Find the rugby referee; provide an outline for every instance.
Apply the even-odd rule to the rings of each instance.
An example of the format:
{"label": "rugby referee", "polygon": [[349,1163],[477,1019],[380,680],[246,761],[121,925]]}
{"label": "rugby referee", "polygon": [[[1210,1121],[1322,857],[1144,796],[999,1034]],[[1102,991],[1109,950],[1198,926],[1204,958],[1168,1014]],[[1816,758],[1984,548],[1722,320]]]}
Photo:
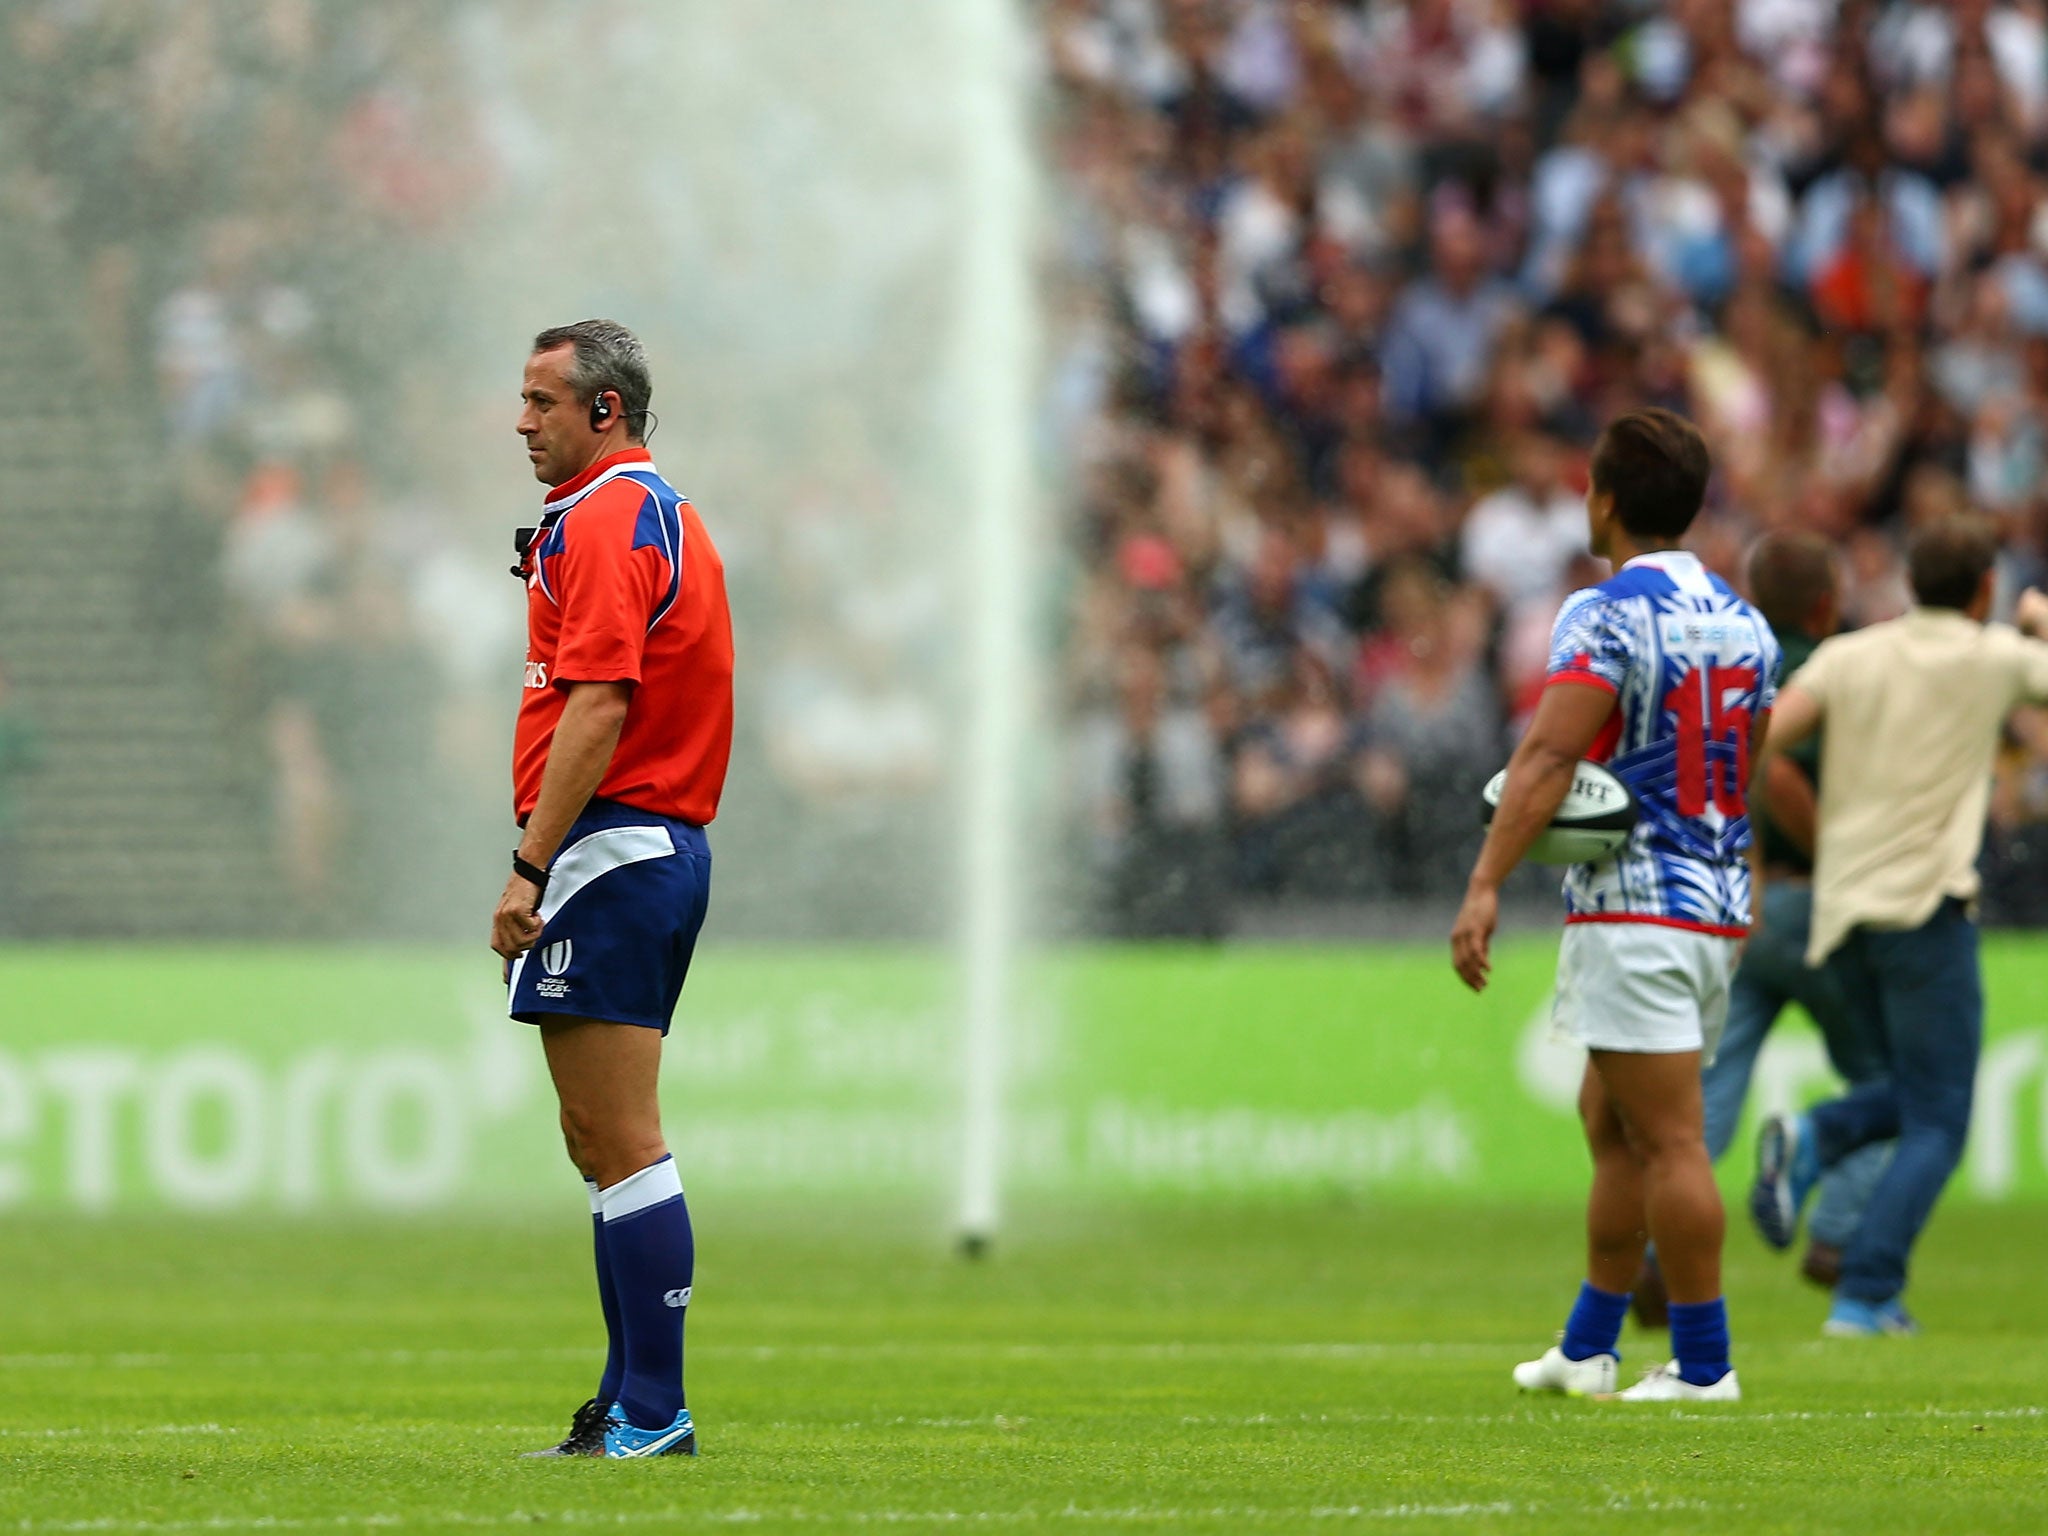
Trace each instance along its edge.
{"label": "rugby referee", "polygon": [[612,321],[586,320],[538,334],[525,368],[517,430],[547,494],[539,527],[522,532],[519,573],[527,583],[529,640],[514,750],[515,812],[523,832],[492,925],[492,946],[507,962],[511,1018],[539,1026],[568,1152],[590,1191],[599,1292],[610,1345],[602,1379],[558,1446],[532,1454],[628,1457],[695,1453],[697,1439],[682,1387],[682,1338],[694,1267],[694,1238],[678,1172],[664,1142],[656,1092],[661,1049],[706,912],[711,862],[704,829],[717,810],[731,746],[733,653],[722,563],[694,509],[658,472],[645,445],[652,382],[641,342]]}

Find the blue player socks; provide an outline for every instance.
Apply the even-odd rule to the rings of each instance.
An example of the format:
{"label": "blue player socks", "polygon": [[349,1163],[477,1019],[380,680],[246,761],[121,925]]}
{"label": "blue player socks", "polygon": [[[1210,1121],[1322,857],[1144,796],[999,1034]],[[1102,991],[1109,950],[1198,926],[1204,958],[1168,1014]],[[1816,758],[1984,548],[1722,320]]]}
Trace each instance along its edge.
{"label": "blue player socks", "polygon": [[602,1240],[614,1283],[624,1343],[624,1364],[617,1400],[629,1420],[642,1430],[668,1428],[683,1407],[683,1327],[693,1279],[695,1241],[674,1158],[666,1157],[600,1192]]}
{"label": "blue player socks", "polygon": [[624,1372],[624,1337],[617,1292],[604,1235],[602,1195],[596,1180],[585,1179],[592,1216],[595,1262],[601,1306],[607,1333],[607,1358],[595,1396],[600,1403],[608,1405],[617,1400]]}
{"label": "blue player socks", "polygon": [[1619,1335],[1630,1301],[1629,1293],[1610,1293],[1583,1281],[1579,1295],[1568,1318],[1560,1348],[1566,1358],[1575,1361],[1602,1354],[1616,1354]]}
{"label": "blue player socks", "polygon": [[1668,1309],[1672,1350],[1682,1379],[1693,1386],[1708,1386],[1720,1380],[1730,1369],[1730,1338],[1724,1297],[1702,1303],[1672,1303]]}

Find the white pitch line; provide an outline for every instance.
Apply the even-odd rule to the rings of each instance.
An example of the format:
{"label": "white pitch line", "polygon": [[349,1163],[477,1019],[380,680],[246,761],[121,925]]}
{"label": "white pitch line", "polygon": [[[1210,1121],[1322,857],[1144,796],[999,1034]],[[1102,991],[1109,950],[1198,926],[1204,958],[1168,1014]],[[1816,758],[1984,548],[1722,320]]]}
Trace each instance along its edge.
{"label": "white pitch line", "polygon": [[1988,1420],[2035,1419],[2048,1416],[2048,1408],[2030,1406],[1996,1409],[1957,1409],[1928,1406],[1914,1409],[1878,1410],[1778,1410],[1730,1416],[1712,1413],[1699,1413],[1684,1409],[1670,1409],[1667,1417],[1702,1422],[1740,1422],[1896,1420],[1925,1419]]}
{"label": "white pitch line", "polygon": [[[1257,1360],[1357,1360],[1498,1355],[1514,1346],[1487,1343],[1405,1341],[1383,1342],[1058,1344],[957,1341],[914,1341],[855,1345],[823,1344],[773,1345],[692,1345],[691,1357],[765,1361],[783,1359],[864,1360],[895,1358],[986,1360],[1174,1361]],[[601,1350],[591,1347],[248,1352],[240,1351],[205,1352],[21,1353],[0,1355],[0,1371],[51,1369],[162,1369],[197,1363],[267,1367],[332,1364],[408,1366],[544,1360],[585,1361],[599,1357]]]}
{"label": "white pitch line", "polygon": [[1162,1360],[1208,1361],[1236,1359],[1360,1360],[1402,1357],[1426,1358],[1462,1355],[1493,1355],[1510,1346],[1456,1342],[1344,1342],[1060,1344],[1001,1344],[966,1341],[917,1341],[868,1345],[725,1346],[693,1351],[743,1359],[768,1360],[780,1358],[869,1359],[894,1357],[1031,1360],[1066,1359],[1089,1361]]}
{"label": "white pitch line", "polygon": [[198,1363],[263,1367],[332,1364],[442,1365],[496,1361],[513,1362],[540,1360],[584,1361],[601,1356],[599,1348],[524,1348],[316,1351],[230,1351],[70,1353],[21,1353],[0,1355],[0,1370],[113,1368],[118,1369],[165,1369]]}
{"label": "white pitch line", "polygon": [[[998,1414],[975,1416],[920,1416],[898,1415],[872,1420],[761,1421],[722,1417],[717,1421],[721,1432],[817,1434],[822,1431],[867,1431],[908,1429],[1020,1429],[1033,1421],[1029,1416]],[[208,1423],[193,1425],[0,1428],[0,1437],[31,1440],[88,1439],[115,1442],[141,1436],[241,1435],[245,1428]],[[352,1423],[331,1432],[337,1437],[347,1439],[376,1439],[418,1436],[423,1426],[418,1421],[407,1421],[370,1424]],[[531,1424],[495,1424],[466,1426],[466,1432],[544,1437],[560,1435],[559,1422]]]}
{"label": "white pitch line", "polygon": [[96,1431],[78,1427],[24,1428],[0,1428],[0,1437],[39,1439],[74,1438],[96,1434],[124,1438],[138,1436],[192,1436],[235,1435],[243,1432],[240,1428],[210,1422],[190,1425],[169,1424],[101,1430]]}
{"label": "white pitch line", "polygon": [[[592,1526],[813,1524],[820,1525],[1016,1525],[1047,1522],[1123,1525],[1179,1524],[1192,1520],[1289,1523],[1476,1518],[1532,1513],[1541,1506],[1497,1502],[1481,1503],[1363,1505],[1272,1508],[1258,1506],[1184,1507],[1134,1506],[1096,1508],[1073,1505],[1045,1510],[924,1510],[820,1511],[800,1509],[658,1510],[604,1513],[586,1510],[345,1514],[323,1517],[218,1517],[183,1520],[134,1520],[111,1517],[65,1521],[20,1521],[11,1528],[30,1536],[99,1533],[157,1536],[162,1533],[237,1531],[308,1531],[452,1526],[470,1528],[551,1524]],[[1654,1506],[1609,1503],[1586,1511],[1639,1510]],[[1689,1502],[1686,1508],[1708,1507]]]}
{"label": "white pitch line", "polygon": [[1182,1415],[1181,1425],[1234,1427],[1323,1423],[1343,1425],[1376,1423],[1469,1426],[1539,1422],[1548,1423],[1603,1415],[1618,1420],[1648,1420],[1679,1419],[1701,1423],[1748,1424],[1779,1422],[1938,1419],[2004,1420],[2048,1417],[2048,1408],[2030,1406],[1992,1409],[1920,1408],[1875,1410],[1777,1410],[1746,1412],[1736,1409],[1702,1412],[1675,1407],[1660,1413],[1588,1403],[1583,1410],[1561,1404],[1549,1410],[1533,1409],[1495,1414],[1449,1414],[1345,1411],[1283,1415],[1255,1414],[1242,1417],[1223,1415]]}

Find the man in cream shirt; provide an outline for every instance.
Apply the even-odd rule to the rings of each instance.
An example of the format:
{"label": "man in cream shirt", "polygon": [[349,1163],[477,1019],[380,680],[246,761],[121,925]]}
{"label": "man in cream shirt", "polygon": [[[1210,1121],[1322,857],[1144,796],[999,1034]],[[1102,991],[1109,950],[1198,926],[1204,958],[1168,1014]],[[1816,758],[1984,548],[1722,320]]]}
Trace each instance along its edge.
{"label": "man in cream shirt", "polygon": [[1955,518],[1927,528],[1912,540],[1908,561],[1917,604],[1905,617],[1826,641],[1779,694],[1765,755],[1791,748],[1825,723],[1809,962],[1837,968],[1852,1006],[1882,1021],[1891,1048],[1891,1073],[1798,1116],[1772,1116],[1762,1128],[1751,1211],[1765,1239],[1780,1250],[1792,1245],[1803,1203],[1821,1173],[1861,1146],[1896,1137],[1896,1152],[1847,1248],[1825,1333],[1849,1337],[1916,1331],[1901,1302],[1912,1247],[1965,1147],[1982,1032],[1983,998],[1973,911],[1994,756],[2003,722],[2014,705],[2048,699],[2048,597],[2030,589],[2015,606],[2016,628],[1987,622],[1993,599],[1997,531],[1980,518]]}

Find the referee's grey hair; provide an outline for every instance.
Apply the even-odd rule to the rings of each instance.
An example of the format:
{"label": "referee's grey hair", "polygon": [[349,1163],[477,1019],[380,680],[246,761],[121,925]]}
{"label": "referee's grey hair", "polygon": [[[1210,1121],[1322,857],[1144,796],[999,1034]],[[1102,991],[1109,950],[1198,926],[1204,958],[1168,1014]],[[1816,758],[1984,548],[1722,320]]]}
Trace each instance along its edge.
{"label": "referee's grey hair", "polygon": [[575,359],[567,377],[580,402],[588,404],[605,391],[617,392],[622,404],[621,414],[632,441],[644,441],[651,400],[651,378],[645,350],[638,337],[624,326],[607,319],[588,319],[543,330],[534,339],[532,350],[537,354],[566,345],[573,346]]}

